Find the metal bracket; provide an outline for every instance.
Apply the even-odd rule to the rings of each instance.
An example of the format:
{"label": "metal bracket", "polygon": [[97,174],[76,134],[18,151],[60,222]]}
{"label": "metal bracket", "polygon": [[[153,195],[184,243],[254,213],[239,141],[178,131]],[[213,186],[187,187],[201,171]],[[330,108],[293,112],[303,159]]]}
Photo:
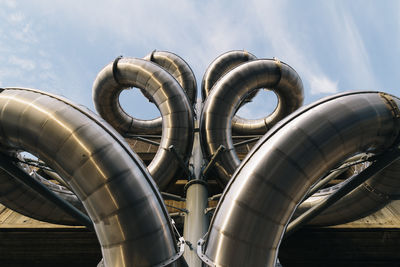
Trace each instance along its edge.
{"label": "metal bracket", "polygon": [[235,147],[251,143],[260,139],[260,137],[256,137],[246,140],[235,143],[232,145]]}
{"label": "metal bracket", "polygon": [[214,154],[209,162],[202,172],[202,176],[205,177],[206,177],[211,168],[214,166],[217,160],[221,153],[225,151],[227,149],[222,145],[220,145],[217,150]]}
{"label": "metal bracket", "polygon": [[178,242],[179,252],[173,256],[169,259],[157,265],[154,266],[159,267],[161,267],[166,266],[176,261],[183,255],[185,246],[186,243],[184,238],[182,237],[180,237]]}
{"label": "metal bracket", "polygon": [[168,147],[168,151],[169,151],[174,155],[182,169],[183,169],[189,180],[192,178],[192,174],[186,164],[173,145],[172,145]]}
{"label": "metal bracket", "polygon": [[207,257],[203,252],[203,246],[205,242],[205,237],[207,236],[207,232],[206,235],[202,238],[199,239],[197,245],[197,254],[202,261],[204,263],[208,265],[209,266],[214,267],[217,265]]}

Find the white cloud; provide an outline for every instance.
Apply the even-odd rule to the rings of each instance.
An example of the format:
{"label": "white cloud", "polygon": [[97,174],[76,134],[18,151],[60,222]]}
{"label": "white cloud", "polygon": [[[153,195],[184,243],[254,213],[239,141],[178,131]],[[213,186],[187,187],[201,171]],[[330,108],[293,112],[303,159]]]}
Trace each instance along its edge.
{"label": "white cloud", "polygon": [[18,23],[22,22],[25,18],[23,14],[20,12],[16,12],[18,13],[13,13],[9,15],[9,21],[12,23]]}
{"label": "white cloud", "polygon": [[338,82],[334,82],[329,79],[329,78],[322,76],[315,76],[310,79],[311,94],[315,95],[316,94],[331,94],[336,93],[339,91],[338,86]]}
{"label": "white cloud", "polygon": [[32,60],[21,58],[13,55],[8,58],[8,63],[18,67],[19,68],[27,71],[31,71],[35,69],[36,65]]}
{"label": "white cloud", "polygon": [[16,8],[17,4],[17,1],[15,0],[0,0],[0,4],[4,5],[9,8]]}

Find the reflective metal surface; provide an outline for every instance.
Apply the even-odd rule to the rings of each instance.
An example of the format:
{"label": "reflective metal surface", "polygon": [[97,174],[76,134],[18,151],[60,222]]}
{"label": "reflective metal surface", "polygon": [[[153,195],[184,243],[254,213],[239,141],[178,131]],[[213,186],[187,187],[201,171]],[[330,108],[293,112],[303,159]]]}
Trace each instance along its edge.
{"label": "reflective metal surface", "polygon": [[[43,196],[27,185],[13,177],[4,170],[0,168],[0,203],[9,208],[19,213],[37,220],[58,224],[71,225],[81,225],[79,220],[68,214],[50,200]],[[82,205],[73,193],[60,186],[54,184],[50,184],[47,180],[41,177],[36,172],[32,171],[30,174],[32,178],[36,179],[48,186],[54,193],[78,207]]]}
{"label": "reflective metal surface", "polygon": [[[303,101],[303,86],[299,77],[299,83],[287,81],[284,81],[278,84],[273,88],[268,88],[277,94],[278,100],[278,105],[273,113],[264,118],[258,119],[248,119],[235,115],[232,119],[231,125],[233,133],[244,135],[253,135],[264,134],[278,121],[302,105]],[[202,91],[203,99],[206,99],[216,82],[236,67],[250,61],[256,60],[256,57],[246,51],[234,50],[223,54],[213,61],[208,68],[203,78],[202,85]],[[232,88],[232,94],[235,94],[235,87],[244,87],[249,85],[244,85],[240,77],[249,75],[248,72],[242,73],[237,72],[236,77],[232,76],[232,81],[226,81]],[[240,107],[246,102],[250,101],[256,94],[259,90],[253,90],[248,92],[245,98],[240,101]],[[253,76],[254,82],[250,85],[255,89],[260,89],[264,86],[257,84],[255,76]]]}
{"label": "reflective metal surface", "polygon": [[297,205],[307,193],[308,189],[329,171],[351,156],[363,152],[381,153],[399,141],[400,117],[397,113],[400,99],[392,97],[393,102],[389,103],[384,95],[377,92],[352,92],[324,99],[299,110],[279,123],[260,140],[239,166],[227,187],[218,206],[210,226],[204,249],[204,254],[218,266],[274,266],[281,238],[290,219]]}
{"label": "reflective metal surface", "polygon": [[141,161],[130,149],[123,139],[110,127],[102,122],[95,114],[74,105],[62,98],[29,89],[7,88],[0,93],[0,141],[4,150],[11,151],[27,151],[41,159],[64,179],[81,200],[94,224],[96,233],[101,245],[105,266],[152,266],[166,261],[178,253],[169,217],[157,187]]}
{"label": "reflective metal surface", "polygon": [[244,50],[232,50],[234,51],[229,51],[219,56],[210,64],[205,73],[202,80],[201,89],[202,99],[204,103],[209,94],[212,88],[218,80],[228,72],[238,66],[246,62],[251,61],[257,59],[254,55]]}
{"label": "reflective metal surface", "polygon": [[237,167],[240,163],[235,151],[232,140],[231,127],[231,121],[241,102],[249,93],[259,88],[272,88],[279,98],[279,102],[278,106],[272,114],[266,119],[256,125],[252,123],[242,127],[260,129],[257,125],[262,125],[263,131],[269,129],[270,126],[276,123],[299,107],[303,100],[303,88],[301,80],[297,73],[287,64],[275,60],[265,59],[245,63],[234,69],[218,80],[206,100],[200,121],[200,125],[202,148],[205,156],[210,159],[221,144],[227,149],[220,156],[218,163],[216,165],[222,184],[226,184]]}
{"label": "reflective metal surface", "polygon": [[179,83],[186,93],[189,99],[191,104],[194,105],[196,100],[197,94],[197,87],[195,75],[187,62],[179,56],[173,53],[166,51],[154,51],[148,55],[143,59],[147,60],[152,61],[163,68],[171,74]]}
{"label": "reflective metal surface", "polygon": [[100,115],[118,131],[123,134],[130,133],[135,133],[138,129],[147,133],[157,132],[158,127],[155,123],[152,127],[146,122],[135,119],[124,112],[121,108],[119,104],[118,98],[121,91],[128,87],[133,87],[140,88],[146,91],[153,99],[162,116],[162,136],[159,148],[153,160],[148,167],[149,173],[162,191],[172,180],[179,168],[179,162],[174,157],[168,149],[171,145],[177,151],[182,159],[186,162],[190,156],[193,140],[193,134],[194,122],[192,108],[187,96],[176,80],[166,71],[154,63],[140,59],[128,58],[122,58],[117,65],[117,73],[120,84],[116,83],[113,73],[113,63],[109,64],[101,70],[96,79],[93,86],[93,97],[96,109]]}
{"label": "reflective metal surface", "polygon": [[[341,224],[353,221],[369,215],[379,210],[392,201],[395,197],[397,198],[400,192],[400,161],[396,161],[382,171],[377,175],[372,177],[323,212],[310,222],[307,224],[318,225],[324,225],[322,226]],[[321,191],[303,202],[296,211],[296,214],[300,214],[305,211],[313,207],[337,190],[338,186],[327,192]],[[358,174],[360,166],[356,166],[352,171]]]}

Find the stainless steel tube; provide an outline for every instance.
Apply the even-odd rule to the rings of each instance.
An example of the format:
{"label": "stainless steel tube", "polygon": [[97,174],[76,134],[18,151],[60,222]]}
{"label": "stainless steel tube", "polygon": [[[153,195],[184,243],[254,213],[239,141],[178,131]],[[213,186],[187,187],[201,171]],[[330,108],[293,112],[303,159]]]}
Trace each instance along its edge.
{"label": "stainless steel tube", "polygon": [[229,51],[219,56],[210,64],[205,73],[202,80],[201,89],[202,99],[204,103],[209,94],[212,88],[218,80],[228,72],[240,65],[246,62],[252,61],[258,59],[254,55],[244,50],[232,50],[234,51]]}
{"label": "stainless steel tube", "polygon": [[[253,135],[264,134],[278,121],[302,105],[303,101],[303,92],[302,83],[298,84],[281,83],[277,88],[272,88],[270,89],[278,95],[278,105],[273,113],[264,118],[256,119],[249,119],[243,118],[237,115],[233,116],[231,124],[233,133],[241,135]],[[223,54],[211,63],[203,78],[202,89],[203,99],[205,99],[209,94],[216,82],[230,71],[244,63],[251,61],[256,60],[256,57],[248,52],[238,50],[240,51],[231,51]],[[251,100],[259,90],[253,90],[247,94],[246,98],[242,99],[241,100],[239,108],[247,101]],[[230,83],[232,87],[243,86],[240,80],[236,80],[236,83]],[[288,86],[292,88],[283,89],[278,87],[285,87]],[[256,85],[257,89],[261,89],[262,86]],[[281,92],[286,91],[285,94]]]}
{"label": "stainless steel tube", "polygon": [[[353,221],[369,215],[377,211],[382,208],[393,200],[394,196],[398,196],[400,192],[400,161],[396,161],[379,173],[368,180],[348,194],[308,223],[312,225],[332,225],[341,224]],[[323,192],[312,197],[303,202],[296,211],[298,215],[320,203],[324,199],[336,191],[332,190],[324,194]]]}
{"label": "stainless steel tube", "polygon": [[[0,203],[9,208],[21,214],[38,220],[56,224],[73,225],[82,225],[82,223],[76,218],[67,213],[50,200],[41,195],[36,191],[27,185],[11,176],[11,175],[4,170],[0,168]],[[69,194],[63,191],[62,192],[52,191],[56,193],[63,199],[73,202],[73,204],[78,205],[78,200],[72,192]]]}
{"label": "stainless steel tube", "polygon": [[171,74],[178,82],[184,90],[187,95],[189,99],[191,104],[194,105],[196,100],[197,94],[197,85],[195,76],[192,70],[189,65],[184,59],[177,55],[173,53],[166,51],[154,51],[143,58],[146,60],[151,61],[155,63],[163,68]]}
{"label": "stainless steel tube", "polygon": [[231,127],[231,121],[241,101],[250,93],[258,88],[273,88],[279,99],[279,104],[277,108],[267,121],[262,122],[263,126],[268,128],[299,107],[300,103],[302,102],[303,88],[301,80],[297,73],[291,67],[284,63],[275,60],[264,59],[260,60],[255,60],[241,65],[228,73],[219,80],[214,86],[204,105],[200,123],[201,138],[203,153],[206,157],[211,158],[221,144],[226,148],[220,157],[216,166],[222,183],[226,184],[237,167],[240,163],[235,151],[232,140]]}
{"label": "stainless steel tube", "polygon": [[102,249],[105,266],[146,266],[159,264],[176,255],[177,251],[176,243],[168,214],[158,190],[150,175],[141,161],[131,150],[118,133],[90,111],[77,107],[65,99],[29,89],[7,88],[0,93],[0,142],[7,151],[27,151],[41,159],[65,180],[81,200],[94,224],[96,233]]}
{"label": "stainless steel tube", "polygon": [[[101,70],[96,79],[93,86],[93,97],[96,109],[102,117],[118,131],[123,134],[130,133],[134,133],[136,128],[141,129],[148,129],[151,133],[151,127],[147,128],[143,126],[139,126],[141,123],[124,112],[119,105],[118,97],[121,91],[127,87],[136,87],[145,90],[153,99],[162,116],[162,136],[159,148],[153,160],[148,167],[149,172],[162,191],[171,182],[179,168],[179,162],[174,157],[168,149],[171,145],[178,152],[180,156],[185,162],[189,159],[193,142],[193,134],[194,122],[192,109],[187,96],[176,80],[166,71],[154,63],[140,59],[128,58],[121,58],[116,65],[113,74],[113,63],[109,64]],[[117,74],[117,78],[113,76]]]}
{"label": "stainless steel tube", "polygon": [[330,170],[354,154],[367,152],[381,153],[399,142],[400,116],[400,99],[377,92],[352,92],[325,99],[302,109],[289,116],[273,128],[259,141],[239,167],[227,187],[218,205],[211,224],[203,251],[208,258],[219,266],[274,266],[280,242],[286,227],[297,205],[306,194],[309,188]]}

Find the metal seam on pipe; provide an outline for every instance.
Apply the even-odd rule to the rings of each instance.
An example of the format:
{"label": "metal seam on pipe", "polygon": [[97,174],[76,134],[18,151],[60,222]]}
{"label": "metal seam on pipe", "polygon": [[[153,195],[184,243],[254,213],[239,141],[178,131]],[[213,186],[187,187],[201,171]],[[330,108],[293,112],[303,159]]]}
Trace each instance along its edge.
{"label": "metal seam on pipe", "polygon": [[[264,59],[247,62],[237,67],[218,80],[207,98],[201,115],[200,122],[201,139],[203,154],[209,158],[214,154],[220,145],[226,146],[226,151],[221,155],[217,167],[221,184],[226,184],[237,167],[240,163],[233,146],[231,130],[231,120],[241,101],[250,92],[259,88],[275,88],[277,94],[286,99],[286,103],[290,103],[291,99],[295,103],[302,102],[303,89],[301,80],[297,73],[291,67],[284,63],[279,67],[274,60]],[[271,116],[274,118],[270,120],[270,124],[274,124],[293,111],[290,107],[299,107],[297,104],[290,105],[289,109],[283,106],[282,100],[280,107]],[[265,125],[262,119],[261,124]]]}
{"label": "metal seam on pipe", "polygon": [[[327,172],[342,160],[357,152],[370,151],[380,152],[393,145],[399,135],[395,126],[396,122],[384,102],[376,92],[355,92],[324,99],[299,111],[280,122],[263,137],[248,155],[237,170],[228,185],[218,205],[209,230],[204,251],[205,255],[220,266],[274,266],[278,248],[285,228],[272,223],[267,224],[254,215],[236,205],[236,201],[244,202],[263,213],[273,214],[283,225],[287,224],[297,204],[307,192],[308,188]],[[285,190],[293,196],[294,202],[281,199],[275,190],[256,181],[257,179],[265,179]],[[302,175],[288,162],[289,158],[297,162],[307,176]],[[333,126],[340,129],[340,133],[346,140],[343,144],[339,137],[331,132]],[[320,151],[326,155],[327,162],[323,162],[319,155]],[[275,153],[279,150],[287,152],[287,158]],[[297,136],[297,129],[301,129],[308,134]],[[313,148],[307,139],[311,139],[319,146]],[[349,112],[343,112],[343,107],[348,107]],[[396,98],[396,102],[400,105],[400,100]]]}
{"label": "metal seam on pipe", "polygon": [[[179,169],[179,163],[173,158],[169,157],[169,152],[165,150],[172,145],[173,145],[185,162],[189,158],[193,142],[193,135],[194,121],[192,109],[187,96],[177,81],[165,70],[156,64],[142,59],[124,58],[118,62],[119,78],[123,84],[140,88],[146,91],[153,99],[162,116],[162,134],[160,145],[154,158],[148,167],[149,172],[161,190],[163,190],[171,183],[173,178]],[[93,86],[93,97],[96,109],[103,118],[121,133],[126,134],[128,129],[135,126],[131,117],[120,111],[118,104],[118,96],[123,88],[117,85],[112,77],[112,71],[111,64],[109,64],[101,70],[96,79]]]}
{"label": "metal seam on pipe", "polygon": [[[92,188],[104,184],[102,188],[82,202],[93,221],[110,213],[115,215],[95,224],[95,229],[101,245],[106,266],[135,266],[154,265],[172,257],[178,252],[168,214],[160,194],[146,169],[139,159],[116,132],[103,123],[88,111],[84,111],[65,100],[54,96],[27,89],[4,89],[0,95],[0,104],[1,110],[0,141],[9,148],[26,150],[36,155],[45,162],[64,178],[70,177],[68,183],[74,191],[81,199],[85,199],[85,192],[90,192]],[[131,170],[119,178],[108,182],[108,177],[113,177],[113,173],[124,169]],[[37,146],[31,146],[32,136],[45,134],[47,139],[40,140]],[[148,201],[129,209],[135,201],[148,194]],[[25,112],[20,123],[16,123],[15,117],[20,117],[26,106],[30,106],[29,112]],[[160,233],[147,236],[142,236],[140,242],[132,241],[138,237],[138,233],[152,233]],[[108,146],[106,150],[92,155],[91,151],[96,151],[103,146]],[[107,249],[108,244],[114,244],[120,241],[120,246],[113,248]],[[63,144],[59,150],[53,146],[54,142]],[[87,125],[77,132],[73,130],[79,128],[81,124]],[[42,122],[48,120],[46,127],[41,129]],[[53,112],[58,109],[64,109],[62,114]]]}

